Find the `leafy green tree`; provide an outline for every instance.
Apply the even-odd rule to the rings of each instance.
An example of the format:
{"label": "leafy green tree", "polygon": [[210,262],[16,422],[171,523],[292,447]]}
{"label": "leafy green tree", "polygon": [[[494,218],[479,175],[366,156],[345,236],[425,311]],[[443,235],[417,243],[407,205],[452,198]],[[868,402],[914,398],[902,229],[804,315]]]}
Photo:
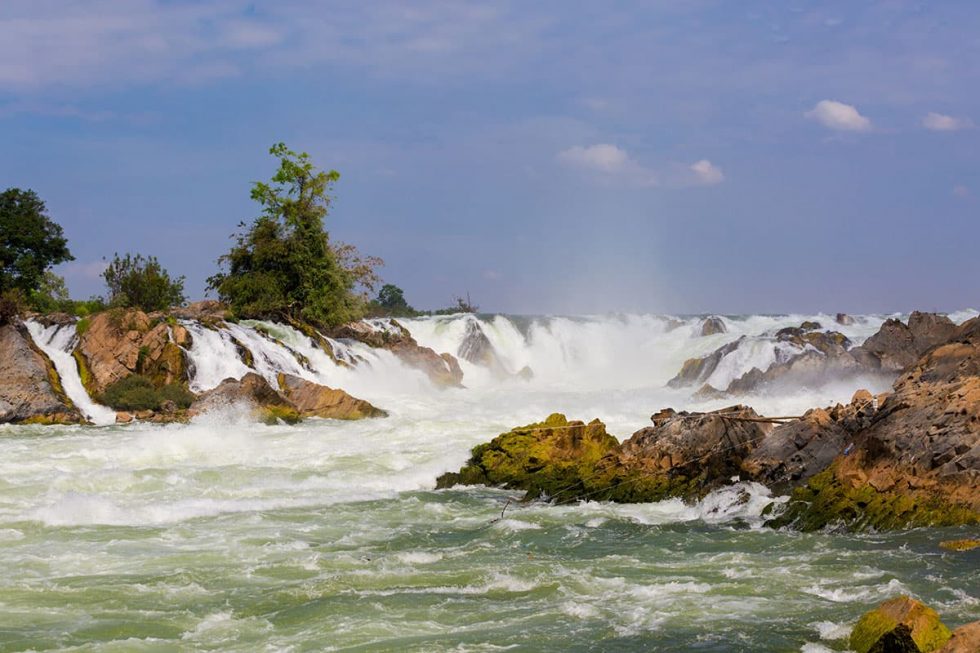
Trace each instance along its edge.
{"label": "leafy green tree", "polygon": [[167,309],[185,303],[184,288],[184,277],[172,278],[155,257],[145,257],[140,254],[120,257],[117,253],[102,274],[109,292],[107,300],[111,306],[118,307],[138,308],[147,312]]}
{"label": "leafy green tree", "polygon": [[30,295],[29,302],[32,309],[42,313],[50,313],[58,311],[71,312],[73,307],[64,279],[50,270],[46,270],[42,276],[40,284]]}
{"label": "leafy green tree", "polygon": [[262,208],[262,213],[249,228],[244,222],[230,252],[218,259],[222,270],[209,279],[209,287],[241,317],[266,317],[298,320],[329,327],[357,319],[363,315],[367,304],[366,291],[372,289],[377,280],[375,268],[382,263],[378,258],[360,256],[352,245],[332,244],[324,225],[331,199],[330,190],[340,175],[334,169],[326,172],[315,167],[306,153],[295,153],[280,142],[269,150],[279,161],[279,168],[269,183],[255,182],[250,195]]}
{"label": "leafy green tree", "polygon": [[0,292],[16,289],[29,298],[42,284],[44,274],[50,267],[73,259],[61,226],[51,220],[46,213],[45,204],[34,191],[10,188],[0,194]]}

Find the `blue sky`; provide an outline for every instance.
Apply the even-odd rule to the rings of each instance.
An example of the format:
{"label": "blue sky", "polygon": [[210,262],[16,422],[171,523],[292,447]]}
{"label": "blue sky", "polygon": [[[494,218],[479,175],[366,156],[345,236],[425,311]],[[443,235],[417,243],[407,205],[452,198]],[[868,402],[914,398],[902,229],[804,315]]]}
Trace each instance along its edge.
{"label": "blue sky", "polygon": [[155,254],[199,296],[238,223],[257,215],[248,195],[250,183],[273,173],[268,147],[281,140],[342,173],[328,227],[334,237],[385,259],[384,278],[403,287],[416,307],[438,307],[466,291],[486,310],[529,313],[628,311],[693,312],[950,310],[980,305],[977,256],[980,234],[980,13],[975,2],[857,1],[528,3],[109,0],[4,0],[0,5],[0,185],[35,188],[67,232],[77,261],[59,268],[78,297],[100,292],[101,258],[125,251]]}

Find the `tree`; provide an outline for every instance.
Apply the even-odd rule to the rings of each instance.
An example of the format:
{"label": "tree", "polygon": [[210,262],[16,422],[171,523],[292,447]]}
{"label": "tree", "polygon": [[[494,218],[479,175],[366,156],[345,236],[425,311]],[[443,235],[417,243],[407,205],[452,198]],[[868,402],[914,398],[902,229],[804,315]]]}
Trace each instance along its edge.
{"label": "tree", "polygon": [[29,302],[32,309],[42,313],[51,313],[57,311],[70,311],[73,305],[63,277],[56,274],[50,270],[44,272],[38,286],[30,295]]}
{"label": "tree", "polygon": [[374,269],[382,263],[378,258],[361,256],[353,246],[331,242],[324,225],[331,199],[330,190],[340,175],[334,170],[325,172],[315,167],[306,153],[295,153],[280,142],[269,150],[279,161],[279,168],[269,183],[255,182],[250,195],[262,208],[262,214],[247,228],[242,222],[231,251],[219,259],[220,271],[209,279],[209,287],[241,317],[261,317],[303,321],[329,327],[362,317],[367,304],[367,293],[378,280]]}
{"label": "tree", "polygon": [[376,301],[381,308],[391,311],[399,311],[411,308],[405,299],[403,290],[394,284],[385,284],[379,291]]}
{"label": "tree", "polygon": [[0,194],[0,293],[17,289],[27,298],[41,286],[45,272],[55,265],[74,259],[69,250],[61,227],[47,216],[45,204],[34,191],[10,188]]}
{"label": "tree", "polygon": [[140,254],[134,256],[127,254],[122,258],[116,253],[102,275],[108,289],[107,301],[112,306],[118,307],[137,308],[148,312],[166,309],[183,304],[186,300],[183,292],[184,277],[172,278],[154,256],[146,257]]}

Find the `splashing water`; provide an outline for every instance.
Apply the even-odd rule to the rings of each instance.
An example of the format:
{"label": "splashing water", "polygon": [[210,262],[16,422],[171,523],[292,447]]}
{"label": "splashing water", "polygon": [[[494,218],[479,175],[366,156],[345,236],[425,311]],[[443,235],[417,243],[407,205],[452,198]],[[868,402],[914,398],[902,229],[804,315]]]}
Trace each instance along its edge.
{"label": "splashing water", "polygon": [[[799,534],[761,528],[763,508],[779,498],[757,484],[733,484],[692,505],[675,500],[649,504],[510,505],[503,520],[491,523],[514,492],[478,487],[433,491],[435,477],[464,463],[471,447],[509,428],[561,411],[580,420],[600,416],[621,439],[647,423],[650,412],[667,405],[680,409],[715,407],[663,386],[686,358],[701,355],[743,335],[759,339],[758,351],[731,367],[733,375],[769,357],[762,334],[812,318],[836,329],[828,316],[726,317],[728,334],[696,336],[699,320],[638,316],[521,319],[499,316],[453,316],[404,321],[416,340],[439,351],[458,352],[468,321],[476,319],[508,373],[531,367],[534,377],[501,376],[464,361],[466,388],[439,390],[388,353],[350,342],[331,341],[335,356],[356,365],[338,364],[303,334],[282,325],[251,321],[217,331],[190,324],[196,390],[249,371],[234,341],[249,347],[255,370],[266,376],[288,371],[365,397],[391,413],[390,418],[355,422],[311,420],[295,427],[258,425],[233,412],[205,415],[187,425],[135,425],[96,430],[85,427],[0,427],[0,650],[146,650],[579,651],[592,650],[807,651],[844,650],[850,626],[865,609],[899,592],[928,601],[953,626],[976,618],[980,569],[969,556],[940,551],[938,541],[968,535],[962,530],[922,530],[881,535]],[[781,413],[848,398],[864,379],[784,390],[745,399],[762,412]],[[840,330],[857,343],[875,331],[885,316],[870,316]]]}

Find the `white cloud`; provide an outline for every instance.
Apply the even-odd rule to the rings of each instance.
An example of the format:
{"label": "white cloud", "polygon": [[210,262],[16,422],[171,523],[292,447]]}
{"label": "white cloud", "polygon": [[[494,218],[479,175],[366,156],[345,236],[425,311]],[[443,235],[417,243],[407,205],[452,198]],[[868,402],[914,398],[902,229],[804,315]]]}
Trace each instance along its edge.
{"label": "white cloud", "polygon": [[927,129],[934,131],[955,131],[972,127],[972,122],[968,119],[959,118],[934,112],[929,112],[922,120],[922,125]]}
{"label": "white cloud", "polygon": [[626,151],[612,144],[596,144],[588,147],[575,146],[560,152],[557,156],[560,161],[571,166],[605,172],[615,172],[625,170],[630,163],[630,159]]}
{"label": "white cloud", "polygon": [[822,100],[816,104],[814,108],[803,115],[807,118],[816,121],[830,129],[841,131],[869,131],[872,126],[871,121],[860,113],[855,106],[832,100]]}
{"label": "white cloud", "polygon": [[558,153],[555,158],[563,165],[593,174],[596,181],[605,184],[614,183],[634,187],[652,187],[656,186],[681,187],[696,185],[713,185],[722,182],[725,178],[722,170],[707,159],[702,159],[691,165],[675,163],[653,167],[642,164],[631,156],[625,149],[613,144],[600,143],[587,146],[574,146]]}
{"label": "white cloud", "polygon": [[722,182],[725,178],[722,170],[706,159],[702,159],[690,166],[690,170],[694,173],[699,183],[706,185],[713,185]]}

